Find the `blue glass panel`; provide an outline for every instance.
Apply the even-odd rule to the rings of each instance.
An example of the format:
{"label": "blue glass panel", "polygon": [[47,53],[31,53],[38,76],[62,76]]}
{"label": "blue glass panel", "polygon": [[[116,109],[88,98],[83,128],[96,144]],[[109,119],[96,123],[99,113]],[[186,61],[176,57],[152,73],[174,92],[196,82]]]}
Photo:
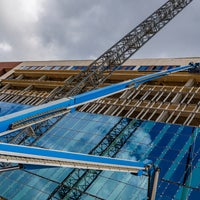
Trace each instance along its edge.
{"label": "blue glass panel", "polygon": [[159,167],[161,170],[160,171],[160,175],[158,175],[162,178],[168,170],[170,167],[172,163],[173,162],[162,160],[159,162]]}
{"label": "blue glass panel", "polygon": [[197,164],[200,160],[200,153],[196,154],[193,155],[192,165],[194,166],[198,165]]}
{"label": "blue glass panel", "polygon": [[0,116],[4,116],[8,114],[9,114],[22,110],[32,107],[30,105],[18,104],[14,103],[0,102]]}
{"label": "blue glass panel", "polygon": [[135,69],[135,66],[133,66],[129,69],[131,70]]}
{"label": "blue glass panel", "polygon": [[175,184],[171,184],[171,182],[167,187],[165,191],[164,190],[164,195],[167,195],[165,196],[171,197],[172,200],[174,196],[179,188],[179,186]]}
{"label": "blue glass panel", "polygon": [[[161,170],[157,198],[155,199],[173,199],[178,192],[178,184],[183,184],[183,180],[186,173],[186,166],[188,154],[188,149],[191,144],[187,141],[194,130],[194,127],[184,127],[177,125],[153,122],[151,121],[143,121],[132,135],[119,151],[116,157],[137,160],[144,159],[149,159],[157,163]],[[78,152],[87,153],[96,146],[99,141],[118,123],[121,118],[80,112],[75,112],[67,115],[61,120],[34,144],[36,145],[48,148],[58,149]],[[28,170],[33,174],[24,173],[23,171],[7,172],[6,175],[0,174],[0,193],[9,199],[23,199],[27,195],[33,195],[38,199],[47,199],[49,193],[51,193],[58,184],[70,173],[72,169],[60,168],[51,168],[47,169],[40,169]],[[124,173],[102,172],[100,176],[93,182],[87,192],[91,193],[105,199],[146,199],[147,187],[147,182],[144,176],[140,177],[136,177],[128,173]],[[195,143],[192,163],[194,176],[191,183],[191,187],[199,188],[199,155],[200,137],[198,136]],[[195,198],[194,190],[190,193],[190,199]],[[91,197],[86,195],[80,199],[91,199]],[[177,184],[163,182],[164,179]],[[183,149],[184,144],[188,145]],[[17,107],[14,107],[16,111]],[[187,175],[186,182],[188,177]]]}
{"label": "blue glass panel", "polygon": [[111,176],[111,178],[118,181],[122,181],[123,179],[127,179],[128,175],[130,179],[132,175],[129,173],[125,173],[121,172],[117,173],[119,172],[113,172]]}
{"label": "blue glass panel", "polygon": [[175,134],[180,126],[181,125],[171,124],[170,125],[169,129],[168,127],[167,133],[171,133]]}
{"label": "blue glass panel", "polygon": [[138,70],[139,71],[144,71],[149,67],[147,66],[140,66]]}
{"label": "blue glass panel", "polygon": [[185,173],[186,165],[179,164],[175,170],[171,178],[169,179],[172,181],[178,183],[182,183],[183,179]]}
{"label": "blue glass panel", "polygon": [[169,149],[166,153],[164,157],[163,158],[164,160],[173,161],[174,161],[179,153],[179,151]]}
{"label": "blue glass panel", "polygon": [[132,200],[136,199],[140,199],[142,200],[147,198],[147,190],[142,189],[138,188],[135,187],[130,185],[126,185],[126,187],[124,189],[116,199],[118,200],[123,199],[128,199]]}
{"label": "blue glass panel", "polygon": [[100,189],[102,186],[103,188],[103,186],[107,180],[107,178],[103,177],[98,177],[98,182],[97,183],[99,184],[92,184],[88,190],[88,192],[90,192],[92,194],[96,195]]}
{"label": "blue glass panel", "polygon": [[168,187],[169,183],[162,180],[160,180],[158,184],[157,193],[156,197],[157,196],[158,197],[163,194],[167,187]]}
{"label": "blue glass panel", "polygon": [[183,147],[187,142],[190,136],[188,135],[179,135],[175,142],[174,143],[171,147],[173,149],[177,150],[181,150]]}
{"label": "blue glass panel", "polygon": [[148,157],[148,159],[155,161],[157,159],[161,153],[162,152],[163,152],[165,148],[163,147],[159,147],[155,146],[150,153]]}
{"label": "blue glass panel", "polygon": [[158,71],[162,70],[163,66],[154,66],[152,70],[154,71]]}
{"label": "blue glass panel", "polygon": [[109,180],[109,178],[100,189],[97,194],[97,196],[100,196],[101,198],[108,199],[108,198],[111,192],[112,193],[114,191],[118,184],[118,182],[113,180]]}
{"label": "blue glass panel", "polygon": [[126,65],[125,70],[132,70],[136,67],[134,66],[127,66]]}
{"label": "blue glass panel", "polygon": [[173,135],[174,134],[171,134],[167,132],[167,133],[164,134],[164,135],[157,145],[159,146],[163,146],[163,147],[167,146],[170,140],[172,139]]}
{"label": "blue glass panel", "polygon": [[72,70],[77,70],[78,68],[78,66],[74,66],[73,65]]}
{"label": "blue glass panel", "polygon": [[155,123],[154,127],[153,127],[149,133],[151,136],[152,141],[157,135],[158,133],[159,135],[159,133],[163,128],[166,124],[162,123]]}
{"label": "blue glass panel", "polygon": [[200,138],[199,134],[196,138],[194,145],[194,153],[198,153],[199,155],[200,149]]}
{"label": "blue glass panel", "polygon": [[[161,195],[156,198],[156,200],[172,200],[172,198],[168,196],[167,197],[164,193],[164,195]],[[178,199],[177,198],[177,200],[178,200]]]}
{"label": "blue glass panel", "polygon": [[188,160],[188,153],[186,152],[184,156],[180,162],[181,164],[186,165]]}
{"label": "blue glass panel", "polygon": [[174,66],[168,66],[167,70],[168,68],[168,70],[174,68]]}
{"label": "blue glass panel", "polygon": [[[49,70],[53,67],[51,66],[48,66],[44,67],[44,70]],[[54,68],[55,70],[55,67]]]}
{"label": "blue glass panel", "polygon": [[125,69],[126,70],[131,70],[130,66],[126,66]]}
{"label": "blue glass panel", "polygon": [[194,130],[194,127],[184,126],[183,131],[182,129],[182,134],[189,135],[191,135]]}
{"label": "blue glass panel", "polygon": [[189,200],[198,200],[200,197],[200,190],[192,190],[189,196]]}

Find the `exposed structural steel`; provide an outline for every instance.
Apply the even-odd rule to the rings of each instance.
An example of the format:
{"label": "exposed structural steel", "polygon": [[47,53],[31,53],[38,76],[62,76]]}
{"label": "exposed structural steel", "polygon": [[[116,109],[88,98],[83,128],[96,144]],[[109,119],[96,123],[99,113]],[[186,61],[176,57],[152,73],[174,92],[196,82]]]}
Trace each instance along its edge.
{"label": "exposed structural steel", "polygon": [[[124,172],[130,172],[138,175],[147,174],[150,178],[150,191],[148,195],[151,199],[155,199],[156,190],[158,181],[159,169],[155,169],[150,163],[136,162],[130,161],[90,155],[75,153],[45,149],[34,147],[25,147],[27,146],[0,143],[0,162],[11,163],[28,164],[52,166],[58,166],[78,168],[86,169],[119,171]],[[91,91],[67,98],[65,98],[21,111],[0,118],[0,126],[1,136],[5,135],[10,133],[10,127],[15,130],[29,126],[41,122],[43,118],[48,118],[60,115],[73,109],[73,108],[86,103],[112,95],[126,90],[131,88],[135,88],[144,83],[179,71],[189,70],[195,68],[199,69],[199,63],[191,64],[187,66],[182,66],[177,68],[151,74],[133,79],[127,81]],[[6,171],[11,169],[2,169]],[[119,134],[119,142],[121,138]]]}
{"label": "exposed structural steel", "polygon": [[56,91],[59,93],[65,93],[65,87],[69,87],[73,85],[66,95],[67,96],[73,96],[78,94],[83,91],[87,87],[92,88],[96,88],[106,80],[111,74],[115,69],[116,66],[120,66],[122,64],[128,59],[136,52],[149,40],[159,31],[171,20],[190,3],[193,1],[191,0],[169,0],[151,15],[135,28],[126,35],[109,49],[98,58],[94,61],[88,66],[87,70],[81,72],[77,75],[67,80],[65,85],[63,89]]}
{"label": "exposed structural steel", "polygon": [[18,130],[43,121],[43,118],[49,118],[52,116],[56,116],[61,115],[66,112],[66,114],[70,110],[74,108],[92,101],[110,96],[117,93],[127,90],[131,88],[135,88],[144,83],[179,71],[189,70],[190,69],[199,67],[199,63],[191,64],[187,66],[183,66],[172,69],[143,76],[133,79],[101,88],[87,92],[74,96],[68,98],[64,98],[31,108],[1,117],[0,118],[0,136],[6,135],[10,133],[10,132],[14,130]]}
{"label": "exposed structural steel", "polygon": [[59,151],[46,149],[34,147],[30,147],[19,145],[8,144],[4,143],[0,143],[0,162],[18,163],[22,164],[50,166],[63,167],[67,167],[87,169],[104,170],[114,171],[127,172],[133,173],[138,175],[142,175],[146,173],[149,169],[151,163],[145,164],[141,162],[137,162],[126,160],[110,158],[84,154],[67,152],[63,151]]}
{"label": "exposed structural steel", "polygon": [[159,168],[156,168],[153,166],[151,161],[146,162],[146,163],[134,161],[113,158],[98,156],[63,151],[51,150],[42,148],[34,147],[30,147],[19,145],[8,144],[4,143],[0,143],[0,162],[11,163],[19,163],[19,165],[17,166],[2,168],[0,172],[5,171],[14,170],[22,168],[32,168],[31,164],[32,165],[46,166],[57,167],[68,167],[81,169],[98,170],[104,170],[120,172],[128,172],[138,176],[145,175],[149,176],[149,188],[150,192],[148,195],[148,199],[154,200],[157,187],[159,172]]}
{"label": "exposed structural steel", "polygon": [[[126,118],[122,118],[104,137],[89,153],[90,155],[94,155],[110,157],[115,157],[116,155],[125,144],[127,141],[134,133],[140,125],[142,121],[128,119]],[[48,199],[53,199],[53,198],[58,192],[61,198],[63,198],[64,197],[68,199],[79,199],[80,197],[89,187],[96,179],[100,174],[102,172],[99,170],[89,170],[77,169],[73,169],[63,181],[51,194]],[[79,190],[76,190],[71,188],[75,188]]]}

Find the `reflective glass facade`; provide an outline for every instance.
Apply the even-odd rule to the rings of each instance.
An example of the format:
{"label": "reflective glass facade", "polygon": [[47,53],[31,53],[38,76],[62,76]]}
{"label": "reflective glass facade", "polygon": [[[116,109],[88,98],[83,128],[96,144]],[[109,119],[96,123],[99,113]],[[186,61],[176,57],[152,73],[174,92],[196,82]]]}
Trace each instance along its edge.
{"label": "reflective glass facade", "polygon": [[[137,66],[137,67],[134,65],[121,65],[123,66],[118,66],[114,69],[117,70],[123,70],[146,71],[159,71],[179,67],[179,65],[171,65],[173,66],[167,65],[163,65],[159,66],[155,65],[151,66],[150,65],[144,66]],[[86,66],[21,66],[20,69],[23,70],[84,70],[88,67]]]}
{"label": "reflective glass facade", "polygon": [[5,115],[13,113],[18,111],[23,110],[32,106],[28,105],[14,103],[2,102],[0,100],[0,117]]}
{"label": "reflective glass facade", "polygon": [[[161,170],[156,199],[184,199],[187,197],[191,200],[199,199],[200,193],[200,147],[200,141],[199,128],[189,127],[179,125],[162,123],[132,119],[125,119],[118,117],[78,112],[68,114],[60,120],[41,137],[35,141],[34,146],[83,153],[95,153],[100,155],[140,161],[152,160]],[[4,172],[0,174],[0,195],[8,199],[42,199],[73,199],[73,196],[78,195],[80,199],[109,199],[113,200],[140,199],[146,199],[148,183],[148,179],[145,175],[140,177],[126,173],[111,172],[105,171],[101,172],[77,170],[66,168],[41,168],[30,168],[8,172]],[[109,145],[102,142],[109,138],[113,138]],[[123,141],[121,145],[119,148],[119,141]]]}

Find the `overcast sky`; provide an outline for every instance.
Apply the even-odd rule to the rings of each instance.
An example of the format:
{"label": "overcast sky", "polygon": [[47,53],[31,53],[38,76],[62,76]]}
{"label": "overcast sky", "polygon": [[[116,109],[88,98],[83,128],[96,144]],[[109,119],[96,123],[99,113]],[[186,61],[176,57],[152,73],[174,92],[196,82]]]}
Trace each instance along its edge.
{"label": "overcast sky", "polygon": [[[0,61],[37,60],[54,60],[77,59],[93,59],[99,56],[106,50],[146,18],[168,0],[73,0],[0,0]],[[133,58],[168,57],[195,57],[200,56],[200,0],[192,0],[194,1],[177,16],[162,30],[133,56]]]}

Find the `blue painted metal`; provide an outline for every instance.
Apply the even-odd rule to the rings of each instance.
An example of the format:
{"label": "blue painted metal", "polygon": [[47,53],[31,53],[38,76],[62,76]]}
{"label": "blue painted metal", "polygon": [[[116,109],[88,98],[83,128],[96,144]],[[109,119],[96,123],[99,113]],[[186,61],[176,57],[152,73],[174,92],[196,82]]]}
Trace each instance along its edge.
{"label": "blue painted metal", "polygon": [[[45,162],[45,160],[50,160],[63,161],[70,162],[68,163],[74,162],[74,167],[76,167],[76,163],[84,163],[96,165],[102,165],[102,164],[110,166],[110,170],[112,170],[112,166],[115,166],[120,168],[131,167],[138,170],[138,175],[142,175],[142,174],[146,173],[146,167],[151,163],[145,164],[143,162],[139,162],[127,160],[118,159],[105,157],[90,155],[78,153],[74,153],[70,152],[53,150],[46,149],[35,147],[31,147],[19,145],[8,144],[4,143],[0,143],[0,154],[3,155],[12,156],[12,157],[10,161],[8,157],[8,162],[10,162],[16,159],[13,156],[19,157],[24,158],[24,163],[20,163],[22,164],[26,164],[27,163],[26,159],[28,158],[32,159],[35,158],[44,160],[44,163],[41,162],[41,165],[54,166]],[[38,165],[38,163],[35,164]]]}
{"label": "blue painted metal", "polygon": [[[131,88],[135,88],[139,85],[152,80],[163,77],[176,72],[190,69],[195,68],[196,65],[191,64],[189,65],[180,67],[151,74],[133,79],[127,81],[102,88],[94,90],[68,98],[65,98],[28,109],[5,116],[0,118],[0,132],[9,130],[12,124],[20,120],[25,120],[25,119],[39,115],[41,118],[41,113],[45,116],[47,112],[50,112],[57,109],[73,109],[81,104],[87,103],[91,101],[109,96]],[[137,175],[141,175],[149,173],[149,165],[150,163],[146,164],[142,162],[137,162],[126,160],[116,159],[105,157],[96,156],[77,153],[66,152],[53,150],[49,150],[35,147],[30,147],[19,145],[15,145],[0,143],[0,154],[10,156],[12,157],[19,156],[32,159],[53,160],[64,160],[68,162],[80,162],[78,166],[80,167],[80,163],[85,163],[114,166],[127,167],[137,169]],[[7,160],[7,162],[17,162],[12,158]],[[45,165],[54,166],[44,162],[40,165]]]}
{"label": "blue painted metal", "polygon": [[163,71],[152,74],[147,75],[126,81],[102,88],[101,88],[87,92],[68,98],[64,98],[32,108],[12,114],[1,117],[0,118],[0,132],[3,132],[9,130],[12,124],[20,120],[23,120],[30,117],[34,117],[34,115],[36,115],[40,114],[41,118],[41,114],[47,112],[51,111],[55,109],[65,108],[71,109],[80,105],[81,104],[85,104],[89,102],[115,94],[133,87],[138,87],[139,85],[152,80],[180,71],[188,70],[196,67],[196,64],[190,64],[190,65],[178,67],[176,68]]}
{"label": "blue painted metal", "polygon": [[59,100],[58,100],[45,104],[37,106],[21,111],[1,117],[0,118],[0,132],[2,132],[10,129],[11,124],[15,123],[17,121],[25,119],[42,113],[60,108],[66,108],[70,106],[74,105],[74,99],[68,98],[64,98]]}

